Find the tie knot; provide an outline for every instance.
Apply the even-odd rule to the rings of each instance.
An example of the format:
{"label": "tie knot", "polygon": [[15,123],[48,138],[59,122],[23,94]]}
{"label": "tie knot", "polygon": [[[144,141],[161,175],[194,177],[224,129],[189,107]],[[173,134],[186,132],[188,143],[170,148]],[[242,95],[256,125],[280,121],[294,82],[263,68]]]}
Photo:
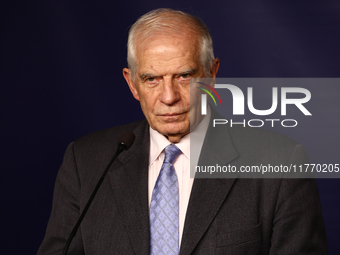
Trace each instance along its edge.
{"label": "tie knot", "polygon": [[168,162],[172,164],[175,160],[181,153],[181,151],[176,145],[172,144],[170,145],[168,145],[165,149],[165,157],[164,162]]}

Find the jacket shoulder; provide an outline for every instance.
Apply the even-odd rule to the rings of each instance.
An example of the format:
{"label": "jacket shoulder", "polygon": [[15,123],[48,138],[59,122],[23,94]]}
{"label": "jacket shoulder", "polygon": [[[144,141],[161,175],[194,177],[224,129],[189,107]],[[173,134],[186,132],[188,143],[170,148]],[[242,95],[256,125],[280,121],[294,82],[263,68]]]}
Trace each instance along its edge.
{"label": "jacket shoulder", "polygon": [[144,134],[148,128],[148,124],[146,120],[142,120],[127,124],[96,131],[79,138],[73,142],[73,146],[75,151],[84,153],[85,152],[97,151],[102,152],[107,151],[115,151],[117,147],[118,142],[122,135],[127,132],[133,132],[136,136],[136,137],[140,136]]}
{"label": "jacket shoulder", "polygon": [[268,146],[286,146],[290,147],[293,146],[293,147],[297,145],[298,143],[292,139],[282,134],[270,130],[260,129],[262,128],[248,127],[231,127],[230,126],[229,131],[230,132],[232,137],[237,137],[237,139],[241,142],[246,141],[249,143],[255,143],[259,145]]}
{"label": "jacket shoulder", "polygon": [[309,157],[304,147],[294,140],[283,135],[272,131],[258,128],[246,127],[238,127],[236,128],[229,128],[231,139],[234,146],[242,158],[246,158],[248,163],[252,162],[263,163],[286,163],[291,161],[292,159],[297,162],[309,162]]}

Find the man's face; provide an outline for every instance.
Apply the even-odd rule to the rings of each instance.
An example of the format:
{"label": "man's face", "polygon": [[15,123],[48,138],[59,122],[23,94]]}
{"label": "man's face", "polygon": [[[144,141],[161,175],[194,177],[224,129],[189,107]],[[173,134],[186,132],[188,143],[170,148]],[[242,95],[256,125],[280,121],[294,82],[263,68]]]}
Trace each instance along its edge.
{"label": "man's face", "polygon": [[[190,78],[205,77],[204,70],[199,57],[199,39],[197,35],[180,33],[181,34],[170,34],[166,35],[154,34],[151,38],[144,41],[136,46],[137,69],[134,83],[131,78],[131,74],[129,69],[124,69],[123,73],[135,98],[140,101],[142,110],[151,127],[168,138],[172,142],[179,142],[182,137],[190,132],[190,111],[197,111],[191,113],[198,117],[197,124],[202,120],[198,110],[190,109]],[[212,73],[213,76],[217,73]]]}

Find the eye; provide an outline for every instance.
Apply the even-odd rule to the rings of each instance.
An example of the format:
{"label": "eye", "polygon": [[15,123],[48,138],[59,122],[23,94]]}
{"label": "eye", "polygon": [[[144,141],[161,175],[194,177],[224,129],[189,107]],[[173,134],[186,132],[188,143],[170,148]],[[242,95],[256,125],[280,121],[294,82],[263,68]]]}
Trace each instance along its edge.
{"label": "eye", "polygon": [[146,81],[151,82],[155,81],[155,78],[154,77],[150,77],[146,79]]}
{"label": "eye", "polygon": [[143,79],[143,83],[148,87],[154,87],[158,85],[160,81],[159,77],[158,77],[148,76],[150,77],[146,77]]}
{"label": "eye", "polygon": [[187,74],[183,74],[182,73],[181,78],[187,79],[188,78],[190,78],[191,74],[189,73],[185,73]]}

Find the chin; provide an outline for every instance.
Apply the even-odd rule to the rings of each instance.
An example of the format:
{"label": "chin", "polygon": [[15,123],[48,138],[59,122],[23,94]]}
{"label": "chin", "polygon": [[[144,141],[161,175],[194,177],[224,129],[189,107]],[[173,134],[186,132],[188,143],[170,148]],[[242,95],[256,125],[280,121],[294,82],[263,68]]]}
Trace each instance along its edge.
{"label": "chin", "polygon": [[178,129],[170,129],[160,130],[164,132],[157,131],[164,135],[168,137],[173,136],[179,137],[183,137],[184,136],[190,132],[190,129],[180,129],[176,128]]}

